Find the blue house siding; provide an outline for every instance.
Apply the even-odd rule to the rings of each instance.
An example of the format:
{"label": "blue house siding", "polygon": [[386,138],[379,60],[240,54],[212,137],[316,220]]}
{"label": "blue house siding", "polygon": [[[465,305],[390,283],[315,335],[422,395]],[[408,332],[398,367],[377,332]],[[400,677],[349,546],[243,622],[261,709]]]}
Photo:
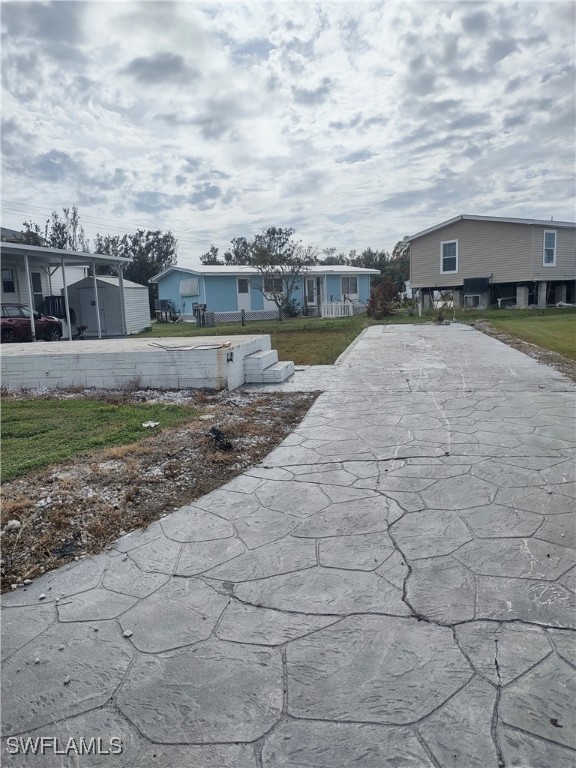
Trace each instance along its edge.
{"label": "blue house siding", "polygon": [[179,284],[183,274],[179,272],[173,272],[166,275],[162,280],[158,282],[158,296],[160,300],[170,300],[180,312],[182,309],[182,300],[179,294]]}
{"label": "blue house siding", "polygon": [[[243,273],[233,274],[203,274],[190,270],[182,271],[177,268],[172,268],[157,281],[160,299],[169,299],[179,311],[188,316],[192,316],[194,303],[206,304],[209,311],[220,312],[238,312],[238,277],[246,277],[249,281],[250,307],[255,311],[273,309],[274,305],[266,300],[260,289],[262,283],[260,276]],[[342,298],[342,274],[327,274],[319,272],[308,274],[321,284],[321,296],[323,302],[340,302]],[[370,274],[347,272],[343,276],[357,277],[358,300],[364,304],[369,301],[370,289]],[[182,280],[189,280],[195,277],[198,279],[199,294],[194,296],[180,296],[180,284]],[[304,280],[294,290],[292,297],[300,307],[304,307]]]}
{"label": "blue house siding", "polygon": [[327,275],[326,282],[326,300],[329,302],[340,302],[342,294],[341,289],[341,275]]}
{"label": "blue house siding", "polygon": [[370,275],[358,275],[358,283],[359,301],[363,303],[368,303],[370,296]]}
{"label": "blue house siding", "polygon": [[264,309],[264,297],[262,292],[259,287],[262,285],[261,278],[257,277],[250,278],[250,289],[251,309],[255,311]]}
{"label": "blue house siding", "polygon": [[235,311],[238,309],[237,293],[237,276],[223,275],[221,276],[209,276],[205,283],[206,298],[207,310],[216,312]]}

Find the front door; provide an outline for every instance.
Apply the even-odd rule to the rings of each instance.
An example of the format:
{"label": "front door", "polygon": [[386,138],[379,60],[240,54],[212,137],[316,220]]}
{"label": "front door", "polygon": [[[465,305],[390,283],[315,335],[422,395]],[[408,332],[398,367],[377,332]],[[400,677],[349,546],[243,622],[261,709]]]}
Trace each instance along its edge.
{"label": "front door", "polygon": [[250,289],[249,280],[248,278],[237,278],[237,294],[238,310],[250,311],[251,307]]}
{"label": "front door", "polygon": [[317,297],[316,282],[316,278],[312,277],[308,277],[306,280],[306,302],[308,306],[317,306]]}
{"label": "front door", "polygon": [[40,272],[31,272],[30,274],[32,291],[34,307],[33,308],[38,311],[43,301],[42,280]]}

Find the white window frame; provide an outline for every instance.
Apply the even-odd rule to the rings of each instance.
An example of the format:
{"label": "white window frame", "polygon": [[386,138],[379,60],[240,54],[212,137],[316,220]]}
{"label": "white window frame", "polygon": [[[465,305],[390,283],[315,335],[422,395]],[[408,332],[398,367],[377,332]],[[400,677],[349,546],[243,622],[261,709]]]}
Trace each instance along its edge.
{"label": "white window frame", "polygon": [[[358,277],[354,275],[350,276],[341,276],[341,291],[342,295],[354,296],[358,296]],[[350,283],[353,279],[356,283],[356,290],[350,290]],[[348,290],[345,290],[345,280],[348,284]]]}
{"label": "white window frame", "polygon": [[[250,283],[249,278],[238,278],[237,283],[237,290],[238,294],[242,294],[245,295],[250,293]],[[241,290],[241,282],[245,286],[246,290]]]}
{"label": "white window frame", "polygon": [[[456,239],[446,241],[441,241],[440,258],[440,274],[454,274],[458,273],[459,263],[459,241]],[[453,242],[456,246],[456,268],[453,270],[444,270],[444,246],[448,244],[453,244]]]}
{"label": "white window frame", "polygon": [[[557,243],[557,230],[544,230],[543,238],[543,242],[542,263],[544,268],[549,267],[556,267]],[[546,262],[546,251],[551,249],[546,248],[546,234],[553,234],[554,236],[553,260],[552,262]]]}

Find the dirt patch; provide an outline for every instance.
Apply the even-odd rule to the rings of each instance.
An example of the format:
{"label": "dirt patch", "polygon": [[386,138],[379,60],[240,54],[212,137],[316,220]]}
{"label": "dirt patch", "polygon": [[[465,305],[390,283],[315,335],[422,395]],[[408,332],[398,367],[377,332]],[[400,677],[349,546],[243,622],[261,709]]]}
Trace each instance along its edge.
{"label": "dirt patch", "polygon": [[[261,460],[302,420],[318,393],[248,393],[166,392],[144,391],[136,392],[63,393],[59,397],[96,397],[101,400],[120,401],[186,403],[200,409],[199,417],[187,425],[163,430],[136,444],[110,448],[25,475],[3,485],[1,519],[2,530],[1,585],[4,591],[75,559],[100,552],[125,532],[141,527],[219,487]],[[231,450],[221,450],[217,440],[208,434],[213,426],[222,431]],[[40,392],[39,397],[53,397]]]}
{"label": "dirt patch", "polygon": [[476,321],[474,327],[484,333],[518,350],[544,364],[548,365],[576,382],[576,362],[558,353],[546,349],[534,344],[519,339],[491,326],[488,321]]}

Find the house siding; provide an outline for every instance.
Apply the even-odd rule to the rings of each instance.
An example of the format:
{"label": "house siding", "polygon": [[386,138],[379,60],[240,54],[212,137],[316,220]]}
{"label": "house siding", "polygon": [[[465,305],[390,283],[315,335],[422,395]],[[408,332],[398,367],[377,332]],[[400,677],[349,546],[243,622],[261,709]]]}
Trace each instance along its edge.
{"label": "house siding", "polygon": [[[491,276],[493,284],[511,282],[528,282],[546,280],[572,280],[576,278],[576,229],[561,227],[554,229],[554,221],[548,226],[472,220],[461,220],[416,239],[411,243],[410,272],[410,281],[413,288],[447,288],[461,286],[466,278]],[[441,274],[441,242],[458,240],[458,273]],[[556,267],[543,267],[543,237],[546,230],[554,230],[557,234]]]}
{"label": "house siding", "polygon": [[[555,280],[576,280],[576,229],[555,228],[553,220],[548,227],[532,227],[532,273],[534,281]],[[556,267],[543,267],[543,243],[545,231],[556,231]]]}
{"label": "house siding", "polygon": [[[410,281],[412,288],[461,286],[465,278],[486,277],[492,274],[492,283],[506,282],[527,281],[532,280],[532,227],[527,225],[467,220],[462,220],[417,239],[411,243],[411,265]],[[458,273],[441,274],[441,242],[458,240]]]}
{"label": "house siding", "polygon": [[220,276],[212,276],[205,283],[205,289],[207,310],[216,312],[221,311],[235,311],[238,309],[237,294],[237,276],[233,275],[224,275]]}

